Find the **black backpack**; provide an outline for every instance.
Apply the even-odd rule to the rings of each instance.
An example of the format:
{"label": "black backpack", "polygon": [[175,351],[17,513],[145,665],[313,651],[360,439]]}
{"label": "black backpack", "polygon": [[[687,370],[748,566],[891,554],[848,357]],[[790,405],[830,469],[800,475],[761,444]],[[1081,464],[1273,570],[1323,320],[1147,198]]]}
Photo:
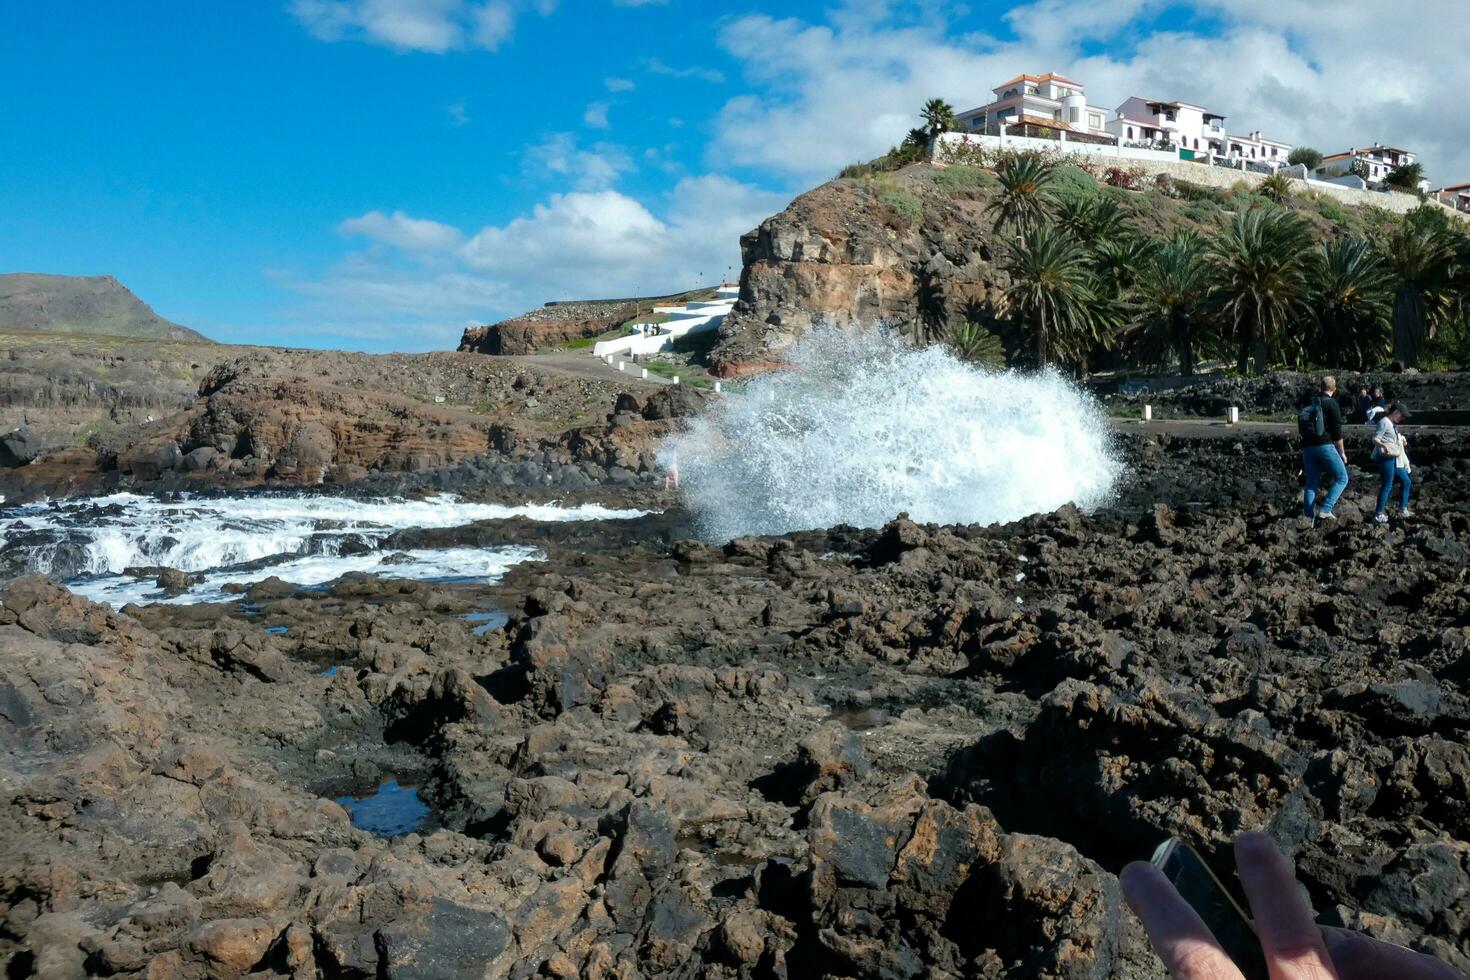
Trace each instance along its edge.
{"label": "black backpack", "polygon": [[1326,434],[1326,428],[1325,413],[1322,406],[1322,400],[1320,396],[1315,396],[1300,412],[1298,417],[1299,435],[1304,438],[1320,438]]}

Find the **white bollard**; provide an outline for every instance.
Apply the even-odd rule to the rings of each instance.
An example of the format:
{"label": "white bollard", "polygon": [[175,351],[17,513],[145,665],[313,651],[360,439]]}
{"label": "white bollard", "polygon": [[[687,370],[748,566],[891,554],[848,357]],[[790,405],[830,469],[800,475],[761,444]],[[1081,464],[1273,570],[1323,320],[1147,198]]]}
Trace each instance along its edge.
{"label": "white bollard", "polygon": [[625,371],[625,362],[619,360],[617,366],[619,371]]}
{"label": "white bollard", "polygon": [[1144,404],[1142,411],[1142,420],[1147,422],[1152,420],[1152,405]]}
{"label": "white bollard", "polygon": [[676,375],[673,378],[673,384],[676,385],[680,384],[680,377]]}
{"label": "white bollard", "polygon": [[641,372],[641,379],[648,380],[649,374],[648,369],[644,368]]}
{"label": "white bollard", "polygon": [[1233,406],[1229,408],[1227,418],[1228,424],[1232,425],[1239,422],[1240,409]]}
{"label": "white bollard", "polygon": [[718,381],[714,381],[714,392],[718,394],[722,393],[722,382]]}

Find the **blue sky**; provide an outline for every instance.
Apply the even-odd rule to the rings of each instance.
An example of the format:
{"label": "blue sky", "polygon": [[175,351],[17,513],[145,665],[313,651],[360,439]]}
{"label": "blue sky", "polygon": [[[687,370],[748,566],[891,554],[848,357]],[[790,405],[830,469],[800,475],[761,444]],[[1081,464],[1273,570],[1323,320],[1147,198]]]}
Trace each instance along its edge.
{"label": "blue sky", "polygon": [[[165,316],[229,342],[414,350],[452,347],[464,325],[496,320],[552,298],[662,291],[720,279],[738,262],[738,235],[847,162],[873,155],[901,137],[922,97],[939,93],[963,108],[983,102],[989,87],[1021,71],[1062,70],[1084,81],[1095,101],[1110,106],[1133,94],[1198,101],[1230,113],[1232,125],[1334,149],[1380,140],[1422,149],[1432,178],[1470,180],[1463,92],[1470,88],[1456,27],[1400,45],[1371,4],[1342,0],[1331,23],[1312,27],[1312,0],[1213,0],[1187,4],[1124,0],[1045,0],[1019,5],[833,0],[823,3],[660,0],[50,0],[0,5],[0,270],[115,275]],[[1401,21],[1457,17],[1447,1],[1410,0]]]}

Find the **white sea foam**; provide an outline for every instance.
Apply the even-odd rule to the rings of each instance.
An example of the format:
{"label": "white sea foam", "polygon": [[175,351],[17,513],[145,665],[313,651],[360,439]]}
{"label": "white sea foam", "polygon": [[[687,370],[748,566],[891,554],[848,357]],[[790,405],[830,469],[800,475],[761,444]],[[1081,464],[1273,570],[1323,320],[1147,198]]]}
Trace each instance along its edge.
{"label": "white sea foam", "polygon": [[[457,527],[485,520],[519,517],[548,522],[638,518],[647,511],[613,509],[594,504],[566,507],[553,504],[500,505],[467,502],[448,494],[418,501],[399,498],[357,499],[303,495],[278,495],[169,499],[119,494],[113,496],[10,508],[0,518],[0,554],[12,568],[64,578],[76,593],[107,603],[216,601],[228,597],[220,589],[227,583],[252,583],[273,575],[303,586],[323,584],[353,572],[405,579],[495,581],[512,565],[537,556],[533,549],[513,547],[424,549],[390,554],[383,550],[391,533],[405,529]],[[170,567],[201,575],[202,581],[182,596],[165,598],[150,578],[120,574],[129,567]]]}
{"label": "white sea foam", "polygon": [[349,537],[372,544],[400,529],[456,527],[483,520],[521,516],[542,522],[637,518],[647,511],[616,510],[593,504],[573,507],[531,504],[515,506],[466,502],[451,494],[418,501],[399,498],[355,499],[318,496],[253,496],[168,500],[125,493],[106,497],[13,509],[0,518],[0,549],[20,529],[57,532],[57,544],[39,546],[30,560],[31,570],[50,575],[59,547],[80,544],[84,558],[76,571],[84,575],[117,573],[134,566],[163,566],[194,572],[308,551],[334,555],[339,544]]}
{"label": "white sea foam", "polygon": [[416,580],[494,583],[516,564],[541,557],[533,548],[505,547],[487,549],[461,548],[399,552],[378,552],[348,556],[311,555],[243,573],[238,571],[220,570],[204,573],[202,581],[176,597],[161,594],[153,580],[112,574],[73,582],[68,585],[74,593],[118,607],[130,602],[176,604],[238,600],[238,593],[224,593],[223,586],[230,583],[253,583],[272,576],[305,587],[327,584],[353,572],[388,578]]}
{"label": "white sea foam", "polygon": [[724,398],[660,450],[665,466],[677,460],[684,492],[701,533],[712,540],[845,524],[877,528],[903,511],[920,522],[984,524],[1009,521],[1071,503],[1090,509],[1106,501],[1121,470],[1099,405],[1054,371],[1032,374],[989,372],[962,362],[942,347],[916,348],[887,331],[823,328],[806,333],[791,351],[791,369],[755,378],[741,395]]}

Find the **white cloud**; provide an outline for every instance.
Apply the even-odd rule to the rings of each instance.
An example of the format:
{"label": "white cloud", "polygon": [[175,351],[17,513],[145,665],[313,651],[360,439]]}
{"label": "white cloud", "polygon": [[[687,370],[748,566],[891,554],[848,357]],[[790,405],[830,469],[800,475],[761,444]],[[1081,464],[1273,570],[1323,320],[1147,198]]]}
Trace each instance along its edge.
{"label": "white cloud", "polygon": [[615,76],[610,76],[604,79],[604,84],[609,92],[620,93],[634,90],[636,86],[635,82],[629,79]]}
{"label": "white cloud", "polygon": [[607,101],[596,101],[587,105],[583,118],[585,124],[592,128],[605,130],[611,127],[608,116],[610,105]]}
{"label": "white cloud", "polygon": [[461,127],[468,124],[471,120],[468,111],[468,104],[463,100],[459,100],[447,106],[445,111],[449,118],[452,125],[456,127]]}
{"label": "white cloud", "polygon": [[788,203],[786,195],[769,193],[718,174],[682,179],[655,207],[611,188],[553,194],[521,217],[468,234],[434,221],[378,211],[341,223],[343,232],[369,237],[380,249],[351,254],[317,279],[280,278],[282,285],[307,298],[324,316],[341,323],[357,312],[375,323],[397,316],[418,324],[434,324],[435,346],[451,346],[468,318],[480,323],[503,318],[553,299],[664,293],[721,280],[739,267],[739,236]]}
{"label": "white cloud", "polygon": [[527,149],[523,161],[523,170],[531,177],[555,177],[579,190],[596,190],[610,186],[623,174],[634,169],[633,162],[625,150],[610,143],[598,143],[589,149],[583,149],[572,133],[555,133]]}
{"label": "white cloud", "polygon": [[[934,9],[905,13],[884,0],[851,0],[825,24],[757,15],[733,19],[721,30],[720,45],[740,63],[751,90],[726,102],[718,117],[710,157],[786,175],[796,182],[828,176],[848,163],[876,156],[901,139],[925,99],[938,94],[964,110],[987,102],[991,86],[1024,71],[1062,71],[1086,83],[1090,100],[1110,108],[1132,95],[1191,100],[1226,114],[1229,127],[1317,146],[1326,152],[1380,141],[1419,150],[1432,180],[1470,179],[1470,142],[1465,139],[1463,92],[1470,91],[1470,59],[1464,59],[1463,0],[1402,0],[1390,16],[1373,0],[1338,0],[1325,9],[1315,0],[1191,0],[1183,5],[1156,0],[1039,0],[1012,8],[1006,17],[1015,39],[955,35]],[[1183,29],[1147,34],[1155,14],[1167,7],[1198,12],[1211,33]]]}
{"label": "white cloud", "polygon": [[289,9],[312,35],[324,41],[357,40],[405,51],[440,53],[468,47],[496,50],[512,36],[518,16],[527,8],[545,16],[556,8],[555,0],[371,0],[290,0]]}
{"label": "white cloud", "polygon": [[339,232],[346,235],[361,236],[409,252],[434,252],[452,248],[461,243],[463,237],[459,231],[451,226],[430,220],[413,218],[398,210],[389,215],[379,211],[371,211],[359,217],[344,220],[338,226]]}
{"label": "white cloud", "polygon": [[670,66],[657,57],[653,57],[645,61],[645,67],[650,73],[680,79],[688,79],[704,81],[716,84],[721,83],[725,80],[724,74],[718,70],[701,66],[677,67]]}

